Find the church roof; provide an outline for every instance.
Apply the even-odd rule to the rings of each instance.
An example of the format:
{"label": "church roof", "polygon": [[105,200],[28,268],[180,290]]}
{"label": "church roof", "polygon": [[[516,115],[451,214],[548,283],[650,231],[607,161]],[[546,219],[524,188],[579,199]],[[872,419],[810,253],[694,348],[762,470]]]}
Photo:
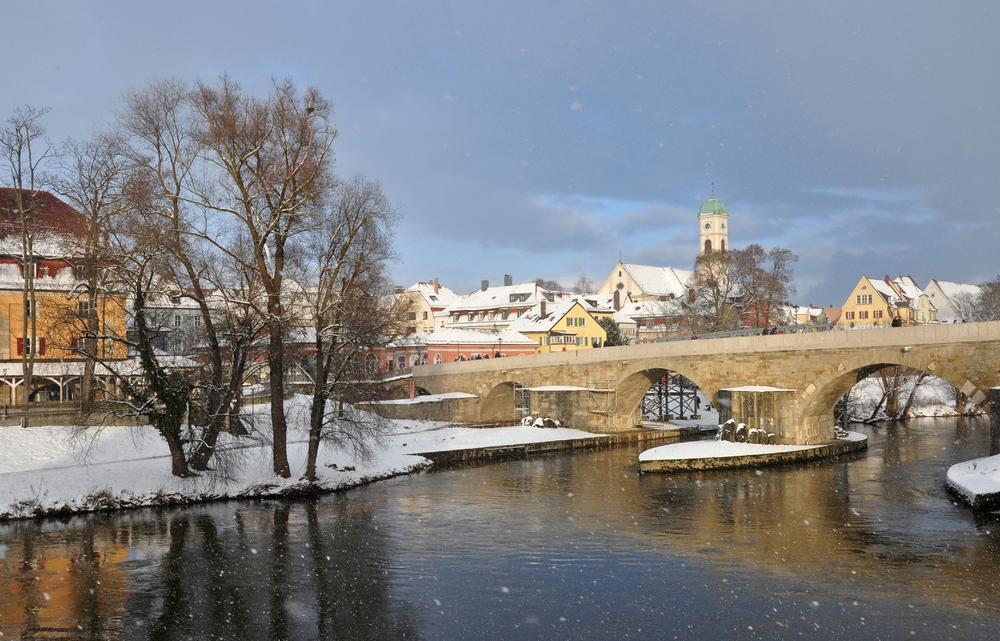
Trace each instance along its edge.
{"label": "church roof", "polygon": [[713,197],[703,203],[700,211],[700,215],[713,214],[723,214],[728,215],[727,209],[721,201],[717,200]]}
{"label": "church roof", "polygon": [[659,267],[631,264],[623,264],[624,268],[628,271],[632,278],[641,288],[644,294],[652,296],[671,296],[678,298],[686,295],[688,288],[693,282],[693,271],[677,269],[669,267]]}

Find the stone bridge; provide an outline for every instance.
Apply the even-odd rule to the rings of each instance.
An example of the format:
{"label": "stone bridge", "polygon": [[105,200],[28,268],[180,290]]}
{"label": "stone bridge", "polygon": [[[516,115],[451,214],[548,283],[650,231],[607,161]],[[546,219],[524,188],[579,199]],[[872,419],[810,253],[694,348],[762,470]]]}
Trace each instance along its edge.
{"label": "stone bridge", "polygon": [[[432,394],[459,393],[438,408],[437,419],[503,424],[519,419],[522,406],[532,414],[557,418],[567,426],[601,432],[626,430],[641,423],[640,402],[646,391],[668,371],[679,373],[694,382],[720,409],[720,413],[751,425],[751,419],[776,436],[778,443],[815,444],[831,441],[834,429],[834,404],[861,379],[886,366],[901,365],[941,377],[978,403],[988,398],[992,387],[1000,386],[1000,322],[977,323],[743,337],[641,344],[619,347],[420,366],[412,369],[414,385]],[[744,397],[739,402],[740,391],[761,392]],[[747,403],[761,406],[748,410]]]}

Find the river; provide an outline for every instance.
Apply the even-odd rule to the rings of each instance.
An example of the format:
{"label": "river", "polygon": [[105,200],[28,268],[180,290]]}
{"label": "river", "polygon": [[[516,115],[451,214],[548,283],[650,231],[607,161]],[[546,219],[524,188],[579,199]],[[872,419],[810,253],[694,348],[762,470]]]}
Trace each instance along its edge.
{"label": "river", "polygon": [[854,427],[871,435],[868,451],[848,458],[777,468],[639,476],[636,449],[620,449],[471,466],[404,477],[309,501],[237,502],[9,524],[0,529],[0,630],[5,638],[154,639],[735,639],[769,638],[898,639],[994,639],[1000,636],[1000,516],[975,516],[943,489],[947,466],[988,453],[989,427],[987,419],[918,419],[905,424]]}

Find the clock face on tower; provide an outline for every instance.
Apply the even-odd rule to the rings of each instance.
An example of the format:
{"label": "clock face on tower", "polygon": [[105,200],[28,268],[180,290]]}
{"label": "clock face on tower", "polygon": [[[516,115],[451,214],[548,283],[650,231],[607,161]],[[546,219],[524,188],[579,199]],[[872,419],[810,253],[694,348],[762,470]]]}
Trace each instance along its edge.
{"label": "clock face on tower", "polygon": [[726,225],[723,221],[723,223],[721,223],[721,229],[724,230],[726,229]]}
{"label": "clock face on tower", "polygon": [[704,225],[704,229],[709,230],[711,229],[711,222],[706,222]]}

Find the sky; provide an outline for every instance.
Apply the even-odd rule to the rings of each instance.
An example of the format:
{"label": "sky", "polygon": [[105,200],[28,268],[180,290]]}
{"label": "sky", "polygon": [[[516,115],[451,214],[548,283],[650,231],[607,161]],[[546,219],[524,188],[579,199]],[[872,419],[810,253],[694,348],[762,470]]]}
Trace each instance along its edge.
{"label": "sky", "polygon": [[698,252],[697,212],[713,191],[730,212],[730,248],[754,243],[791,249],[800,258],[794,269],[798,304],[841,305],[861,276],[910,275],[923,287],[931,278],[978,283],[1000,275],[1000,184],[996,152],[1000,147],[1000,2],[898,0],[804,3],[799,1],[509,2],[254,2],[177,0],[159,3],[70,0],[0,1],[6,27],[0,64],[0,120],[22,105],[51,109],[45,120],[52,143],[86,138],[109,121],[124,92],[162,77],[210,81],[225,72],[250,91],[265,96],[274,77],[317,88],[335,104],[337,171],[378,180],[401,214],[393,278],[403,286],[436,278],[460,294],[511,275],[517,283],[542,278],[570,287],[584,273],[599,285],[622,258],[625,262],[690,269]]}

